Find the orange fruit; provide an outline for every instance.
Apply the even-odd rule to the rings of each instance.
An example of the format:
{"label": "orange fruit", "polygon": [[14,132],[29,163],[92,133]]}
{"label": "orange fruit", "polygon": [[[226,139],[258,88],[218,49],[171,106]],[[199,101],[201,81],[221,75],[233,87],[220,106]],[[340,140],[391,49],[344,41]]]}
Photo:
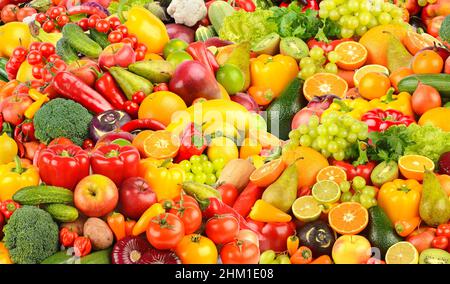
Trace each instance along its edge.
{"label": "orange fruit", "polygon": [[407,30],[406,35],[403,39],[403,43],[404,45],[410,53],[414,55],[424,48],[431,46],[433,46],[433,42],[429,40],[429,39],[414,31],[408,31]]}
{"label": "orange fruit", "polygon": [[339,59],[336,63],[341,69],[348,70],[354,70],[364,65],[367,59],[368,53],[366,48],[361,44],[357,42],[351,41],[347,41],[339,44],[335,47],[334,51],[339,54]]}
{"label": "orange fruit", "polygon": [[139,119],[151,118],[159,121],[166,126],[170,124],[172,116],[175,112],[180,111],[187,109],[187,107],[183,99],[174,93],[166,91],[161,91],[153,93],[146,97],[139,107],[138,116]]}
{"label": "orange fruit", "polygon": [[337,75],[346,81],[348,85],[348,88],[352,88],[355,86],[353,78],[355,73],[355,71],[350,71],[346,70],[338,69],[338,71]]}
{"label": "orange fruit", "polygon": [[168,131],[164,130],[159,130],[161,131],[156,131],[150,135],[144,142],[144,148],[145,156],[157,159],[164,159],[173,158],[177,155],[179,148],[180,144],[179,137]]}
{"label": "orange fruit", "polygon": [[255,139],[247,138],[245,138],[240,148],[239,152],[239,156],[241,159],[245,159],[254,155],[259,155],[262,149],[262,145]]}
{"label": "orange fruit", "polygon": [[337,96],[341,98],[344,98],[348,89],[348,85],[346,81],[340,77],[334,74],[328,73],[317,73],[312,76],[308,78],[305,82],[303,86],[303,92],[306,99],[310,101],[316,96],[320,96],[328,94],[332,94]]}
{"label": "orange fruit", "polygon": [[298,188],[305,187],[309,187],[313,186],[316,182],[316,177],[321,170],[329,165],[328,160],[317,151],[309,147],[299,146],[292,150],[286,151],[282,154],[282,158],[286,165],[289,165],[295,162],[297,167],[298,175]]}
{"label": "orange fruit", "polygon": [[355,202],[345,202],[336,206],[331,209],[328,215],[328,219],[329,223],[333,230],[340,234],[345,235],[354,235],[359,233],[365,229],[368,223],[369,218],[367,209],[360,204]]}
{"label": "orange fruit", "polygon": [[364,98],[370,100],[384,96],[387,92],[391,86],[390,80],[385,74],[376,72],[378,73],[368,73],[362,77],[359,83],[359,87],[358,87],[360,95]]}
{"label": "orange fruit", "polygon": [[385,66],[374,64],[370,64],[372,65],[366,65],[362,67],[355,71],[353,78],[354,84],[357,88],[359,86],[359,82],[365,75],[369,73],[376,72],[382,73],[388,75],[389,75],[389,71]]}
{"label": "orange fruit", "polygon": [[442,188],[444,189],[448,196],[450,196],[450,176],[448,175],[438,175],[437,177],[440,183]]}
{"label": "orange fruit", "polygon": [[410,75],[414,74],[412,70],[410,68],[406,67],[401,67],[391,73],[389,77],[391,83],[397,92],[398,90],[398,88],[397,87],[399,82],[404,78]]}
{"label": "orange fruit", "polygon": [[416,54],[413,59],[411,64],[413,72],[416,74],[440,74],[444,65],[444,62],[442,58],[439,54],[432,50],[425,50]]}
{"label": "orange fruit", "polygon": [[434,108],[429,110],[423,114],[420,118],[418,122],[418,124],[422,126],[428,124],[430,124],[434,126],[442,129],[443,131],[450,132],[450,123],[448,122],[450,115],[450,108],[440,107],[438,108]]}
{"label": "orange fruit", "polygon": [[404,177],[408,179],[414,179],[419,181],[423,180],[423,177],[425,169],[432,171],[434,170],[435,166],[432,160],[427,157],[419,155],[406,155],[401,157],[398,161],[399,170]]}
{"label": "orange fruit", "polygon": [[145,140],[152,134],[153,134],[154,131],[150,130],[146,130],[142,131],[134,137],[133,142],[132,140],[132,145],[137,148],[141,155],[144,156],[145,156],[144,145]]}
{"label": "orange fruit", "polygon": [[347,175],[345,171],[342,168],[334,166],[328,166],[319,171],[319,172],[316,177],[316,181],[319,182],[319,181],[328,180],[333,181],[339,184],[340,183],[347,180]]}
{"label": "orange fruit", "polygon": [[266,187],[273,183],[281,175],[284,170],[286,166],[282,159],[279,158],[267,163],[255,170],[253,172],[250,177],[250,181],[260,187]]}

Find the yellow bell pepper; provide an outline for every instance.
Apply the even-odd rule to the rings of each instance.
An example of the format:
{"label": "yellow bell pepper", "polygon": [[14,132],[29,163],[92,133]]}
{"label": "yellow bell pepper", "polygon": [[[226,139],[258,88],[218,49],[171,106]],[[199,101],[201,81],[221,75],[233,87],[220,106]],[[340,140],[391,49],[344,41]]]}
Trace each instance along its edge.
{"label": "yellow bell pepper", "polygon": [[378,204],[386,213],[392,222],[411,220],[411,219],[419,216],[419,208],[422,189],[422,185],[418,181],[410,179],[408,180],[397,179],[393,181],[385,183],[381,188],[378,194]]}
{"label": "yellow bell pepper", "polygon": [[163,207],[160,203],[155,203],[146,210],[139,219],[133,228],[132,233],[133,236],[137,236],[145,232],[147,229],[150,223],[152,218],[160,215],[161,214],[165,213],[165,209]]}
{"label": "yellow bell pepper", "polygon": [[412,109],[411,100],[411,95],[406,92],[402,92],[397,95],[393,94],[394,90],[395,89],[391,88],[386,95],[380,98],[374,99],[370,101],[370,105],[372,109],[378,108],[384,110],[391,109],[399,111],[408,116],[414,117],[414,113]]}
{"label": "yellow bell pepper", "polygon": [[6,164],[12,162],[16,156],[18,152],[18,148],[17,144],[14,139],[10,138],[6,133],[3,133],[0,137],[0,165]]}
{"label": "yellow bell pepper", "polygon": [[355,119],[360,120],[363,114],[372,109],[369,102],[362,98],[357,98],[353,100],[351,99],[347,99],[343,100],[335,99],[328,109],[323,112],[322,117],[326,117],[331,112],[336,111],[342,114],[348,114]]}
{"label": "yellow bell pepper", "polygon": [[254,59],[252,58],[250,67],[251,71],[251,84],[252,86],[264,89],[271,90],[276,99],[286,87],[298,74],[299,70],[298,65],[295,59],[289,56],[281,55],[272,56],[263,54]]}
{"label": "yellow bell pepper", "polygon": [[11,199],[15,192],[22,188],[29,186],[38,186],[40,179],[38,171],[38,168],[32,165],[23,165],[18,156],[16,156],[15,161],[4,165],[0,166],[0,201],[3,201]]}
{"label": "yellow bell pepper", "polygon": [[13,51],[16,47],[21,46],[28,48],[32,40],[32,36],[29,29],[28,24],[21,22],[10,22],[0,27],[0,41],[1,43],[0,48],[0,52],[7,57],[11,57]]}
{"label": "yellow bell pepper", "polygon": [[8,249],[6,248],[4,243],[2,242],[0,242],[0,264],[13,264],[12,260],[10,258]]}
{"label": "yellow bell pepper", "polygon": [[160,165],[149,163],[147,170],[145,174],[145,179],[154,191],[156,193],[158,201],[165,199],[173,199],[179,196],[181,192],[182,188],[182,184],[184,180],[185,176],[185,172],[181,167],[175,166],[169,166],[170,161],[165,161]]}
{"label": "yellow bell pepper", "polygon": [[288,214],[267,202],[259,198],[254,204],[249,215],[250,219],[261,222],[290,222],[292,218],[291,215]]}
{"label": "yellow bell pepper", "polygon": [[24,113],[25,117],[28,119],[33,119],[33,118],[35,114],[42,106],[45,102],[49,100],[48,97],[48,95],[44,95],[34,102],[28,107]]}
{"label": "yellow bell pepper", "polygon": [[143,7],[134,6],[130,9],[127,14],[127,20],[124,25],[127,27],[130,34],[136,35],[139,41],[147,46],[147,52],[154,53],[161,53],[164,47],[169,41],[169,37],[165,26],[163,22],[157,17],[148,10]]}
{"label": "yellow bell pepper", "polygon": [[22,62],[19,68],[16,76],[16,80],[17,80],[20,82],[25,82],[29,81],[34,80],[34,76],[32,74],[32,68],[33,66],[29,64],[27,60],[23,61],[25,62]]}

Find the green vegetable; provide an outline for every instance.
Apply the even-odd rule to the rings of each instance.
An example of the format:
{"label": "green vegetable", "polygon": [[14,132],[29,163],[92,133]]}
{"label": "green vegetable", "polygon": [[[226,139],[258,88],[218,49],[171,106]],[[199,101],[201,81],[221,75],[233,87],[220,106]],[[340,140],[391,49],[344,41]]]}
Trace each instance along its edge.
{"label": "green vegetable", "polygon": [[73,193],[71,190],[60,187],[41,185],[39,186],[33,186],[25,187],[17,191],[13,196],[13,200],[23,205],[37,205],[55,203],[63,203],[68,204],[73,203]]}
{"label": "green vegetable", "polygon": [[35,136],[42,142],[47,144],[52,140],[59,137],[66,137],[76,144],[81,146],[84,140],[89,137],[89,126],[93,116],[81,105],[71,100],[58,98],[50,101],[37,111],[34,118]]}
{"label": "green vegetable", "polygon": [[[138,6],[144,7],[147,3],[149,3],[154,2],[151,0],[126,0],[122,8],[122,12],[124,11],[128,11],[131,7]],[[119,1],[111,1],[111,3],[108,8],[108,9],[112,15],[118,12],[118,10],[120,3]]]}
{"label": "green vegetable", "polygon": [[409,138],[406,132],[406,127],[402,126],[402,127],[393,126],[382,132],[373,132],[369,133],[369,137],[372,141],[373,146],[368,149],[368,153],[371,160],[380,161],[388,161],[392,160],[397,161],[404,154],[404,150],[408,144],[412,143]]}
{"label": "green vegetable", "polygon": [[47,211],[51,215],[53,219],[59,222],[72,222],[78,219],[79,213],[78,215],[78,211],[75,207],[63,204],[50,204],[46,206],[45,205],[44,210]]}
{"label": "green vegetable", "polygon": [[243,10],[240,10],[225,18],[222,28],[219,32],[219,36],[223,39],[238,43],[248,41],[252,43],[257,43],[262,38],[273,32],[277,32],[277,27],[276,23],[267,20],[273,15],[273,12],[268,10],[262,10],[258,9],[254,12],[247,12]]}
{"label": "green vegetable", "polygon": [[105,48],[111,44],[108,39],[108,35],[105,33],[98,32],[96,29],[90,29],[89,32],[89,37],[96,42],[103,48]]}
{"label": "green vegetable", "polygon": [[72,47],[72,48],[88,57],[95,58],[99,56],[102,51],[102,47],[98,43],[93,40],[86,34],[84,32],[81,27],[73,23],[69,23],[63,26],[62,32],[63,36]]}
{"label": "green vegetable", "polygon": [[65,38],[62,38],[57,42],[56,47],[56,52],[65,62],[70,64],[71,63],[79,59],[78,56],[77,52],[72,48]]}
{"label": "green vegetable", "polygon": [[39,208],[31,206],[23,206],[14,212],[4,229],[5,236],[4,239],[6,248],[8,249],[13,262],[19,264],[37,264],[58,251],[58,226],[53,220],[50,214]]}
{"label": "green vegetable", "polygon": [[416,89],[419,82],[434,87],[440,94],[442,99],[450,99],[450,74],[414,74],[406,77],[401,80],[398,85],[399,92],[407,92],[412,94]]}
{"label": "green vegetable", "polygon": [[213,27],[213,26],[204,27],[206,26],[201,26],[196,30],[195,35],[195,40],[204,42],[210,38],[217,36]]}
{"label": "green vegetable", "polygon": [[450,43],[450,15],[447,15],[443,21],[439,31],[439,35],[444,42]]}
{"label": "green vegetable", "polygon": [[111,249],[104,249],[106,250],[101,250],[90,254],[80,258],[73,256],[69,250],[61,251],[56,253],[44,260],[41,264],[111,264],[110,257],[111,253]]}

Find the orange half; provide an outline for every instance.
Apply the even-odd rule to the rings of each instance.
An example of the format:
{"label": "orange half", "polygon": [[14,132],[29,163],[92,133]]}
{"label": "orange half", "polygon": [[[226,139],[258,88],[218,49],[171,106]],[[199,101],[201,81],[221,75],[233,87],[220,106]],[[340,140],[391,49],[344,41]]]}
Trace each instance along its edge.
{"label": "orange half", "polygon": [[405,178],[418,180],[419,181],[423,180],[425,169],[432,171],[434,170],[435,166],[432,160],[424,156],[418,155],[407,155],[401,157],[398,161],[399,168],[401,173]]}
{"label": "orange half", "polygon": [[340,77],[334,74],[328,73],[317,73],[312,76],[308,78],[305,82],[303,86],[303,92],[306,99],[310,101],[316,96],[320,96],[324,95],[331,94],[335,95],[341,98],[344,98],[346,94],[348,89],[348,85],[346,81]]}
{"label": "orange half", "polygon": [[281,158],[279,158],[268,163],[264,165],[253,171],[250,177],[250,181],[260,187],[266,187],[273,183],[281,174],[285,168],[285,164]]}
{"label": "orange half", "polygon": [[341,43],[337,45],[334,51],[338,53],[340,59],[336,63],[341,69],[348,70],[354,70],[361,67],[367,61],[368,53],[367,49],[361,44],[357,42],[351,41],[347,41]]}
{"label": "orange half", "polygon": [[319,181],[328,180],[333,181],[339,184],[342,182],[347,180],[347,176],[345,171],[341,168],[336,166],[329,166],[320,170],[316,177],[316,181],[319,182]]}
{"label": "orange half", "polygon": [[345,235],[354,235],[359,233],[365,229],[368,223],[369,218],[367,209],[360,204],[355,202],[345,202],[336,206],[331,209],[328,215],[328,219],[329,223],[333,230],[340,234]]}
{"label": "orange half", "polygon": [[147,157],[158,159],[164,159],[173,158],[177,155],[179,148],[180,144],[179,137],[170,132],[171,131],[162,130],[160,131],[156,131],[151,134],[144,142],[144,151]]}

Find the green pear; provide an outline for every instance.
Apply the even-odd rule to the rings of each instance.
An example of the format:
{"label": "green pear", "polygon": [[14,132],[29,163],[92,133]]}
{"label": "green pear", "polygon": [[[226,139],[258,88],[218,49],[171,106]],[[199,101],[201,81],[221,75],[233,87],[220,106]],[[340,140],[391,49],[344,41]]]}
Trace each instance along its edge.
{"label": "green pear", "polygon": [[245,83],[243,88],[241,91],[247,90],[249,88],[250,84],[250,52],[251,44],[248,42],[242,42],[237,45],[232,52],[225,64],[229,64],[234,65],[240,69],[243,73],[245,77]]}
{"label": "green pear", "polygon": [[388,43],[387,55],[388,69],[392,72],[402,67],[408,67],[413,57],[404,46],[400,40],[394,35],[390,34],[390,37]]}
{"label": "green pear", "polygon": [[439,181],[433,172],[426,170],[424,176],[422,193],[419,210],[420,216],[425,223],[430,226],[437,226],[448,222],[450,218],[450,202],[448,197],[446,193],[441,186]]}
{"label": "green pear", "polygon": [[297,198],[298,176],[297,168],[294,162],[293,164],[288,167],[274,183],[267,187],[262,196],[262,199],[267,202],[281,210],[285,212],[289,211],[292,205]]}

